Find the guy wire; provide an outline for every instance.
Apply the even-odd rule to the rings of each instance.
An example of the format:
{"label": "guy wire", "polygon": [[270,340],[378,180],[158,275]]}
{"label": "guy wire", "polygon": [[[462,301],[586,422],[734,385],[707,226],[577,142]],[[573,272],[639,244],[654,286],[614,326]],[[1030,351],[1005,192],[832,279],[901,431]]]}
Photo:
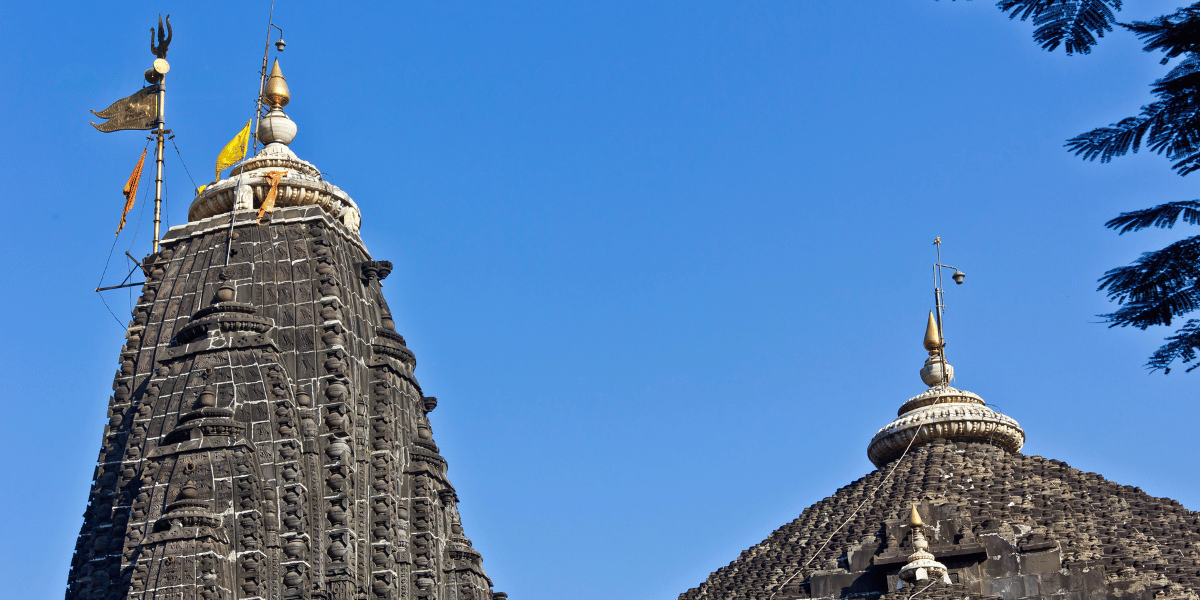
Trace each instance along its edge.
{"label": "guy wire", "polygon": [[[101,287],[107,269],[111,260],[111,255],[119,238],[114,235],[114,240],[110,249],[109,255],[107,260],[100,280],[97,285],[97,288]],[[108,305],[102,293],[96,292],[110,314],[117,323],[119,327],[124,328],[120,320]]]}
{"label": "guy wire", "polygon": [[98,295],[108,311],[112,316],[120,328],[125,329],[125,325],[123,325],[119,319],[112,310],[107,303],[102,294]]}
{"label": "guy wire", "polygon": [[[236,208],[240,191],[241,183],[243,174],[239,172],[238,180],[236,185],[233,200],[233,205],[229,211],[230,221],[230,225],[227,242],[227,250],[225,260],[225,266],[228,267],[231,259],[231,250],[233,238],[235,221],[237,212]],[[243,156],[243,161],[245,160]]]}
{"label": "guy wire", "polygon": [[909,599],[914,598],[934,585],[938,580],[934,579],[928,584],[923,588],[910,596],[909,595]]}
{"label": "guy wire", "polygon": [[171,141],[176,150],[178,156],[185,171],[190,179],[194,189],[198,187],[194,179],[190,174],[190,172],[186,166],[179,149],[174,139],[176,137],[172,134],[168,139]]}
{"label": "guy wire", "polygon": [[[138,221],[130,245],[127,250],[131,250],[134,243],[136,243],[137,236],[140,230],[140,226],[144,216],[144,212],[146,205],[144,201],[140,208]],[[149,186],[151,179],[147,179],[145,192],[148,196],[149,190]]]}

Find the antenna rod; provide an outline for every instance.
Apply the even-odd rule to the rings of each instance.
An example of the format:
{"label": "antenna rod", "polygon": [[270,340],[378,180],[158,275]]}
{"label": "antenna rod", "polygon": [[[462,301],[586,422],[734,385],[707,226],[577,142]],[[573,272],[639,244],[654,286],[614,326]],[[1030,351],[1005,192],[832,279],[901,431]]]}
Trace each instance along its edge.
{"label": "antenna rod", "polygon": [[264,55],[260,75],[260,87],[258,95],[256,99],[256,107],[254,123],[254,128],[252,134],[254,141],[253,147],[256,155],[258,148],[258,142],[257,135],[258,125],[262,112],[262,95],[265,88],[265,84],[267,73],[271,31],[273,24],[273,14],[274,0],[272,0],[270,8],[269,21],[267,29],[266,41],[264,45]]}
{"label": "antenna rod", "polygon": [[944,384],[949,384],[949,377],[945,352],[946,341],[943,328],[944,310],[945,306],[942,285],[943,282],[941,270],[942,266],[940,249],[941,241],[940,236],[935,238],[934,244],[937,252],[937,262],[934,266],[935,300],[935,307],[937,314],[937,321],[938,333],[940,341],[939,353],[939,357],[941,364],[941,375]]}

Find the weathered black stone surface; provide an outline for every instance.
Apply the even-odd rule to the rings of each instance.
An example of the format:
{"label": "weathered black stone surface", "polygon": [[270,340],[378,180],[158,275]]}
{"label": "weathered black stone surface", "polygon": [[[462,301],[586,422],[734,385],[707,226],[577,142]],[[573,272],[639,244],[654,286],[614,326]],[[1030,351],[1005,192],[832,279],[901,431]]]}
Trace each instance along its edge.
{"label": "weathered black stone surface", "polygon": [[[930,599],[993,598],[1038,598],[1062,600],[1140,600],[1195,599],[1200,588],[1200,513],[1189,511],[1173,500],[1151,497],[1137,488],[1115,484],[1094,473],[1084,473],[1056,460],[1010,452],[987,444],[938,440],[912,449],[908,455],[873,472],[814,505],[694,588],[678,596],[683,600],[834,598]],[[948,568],[954,585],[934,584],[926,589],[898,588],[898,572],[913,551],[907,518],[910,505],[918,502],[932,554]],[[894,465],[895,473],[873,493]]]}
{"label": "weathered black stone surface", "polygon": [[379,285],[392,264],[371,259],[359,238],[314,206],[278,209],[268,224],[257,224],[253,210],[238,215],[232,233],[228,214],[169,231],[159,252],[144,261],[147,278],[121,353],[93,486],[69,576],[67,600],[171,599],[188,600],[280,599],[373,600],[489,600],[494,597],[480,558],[463,532],[455,494],[427,418],[437,399],[425,396],[413,375],[416,359],[395,329]]}

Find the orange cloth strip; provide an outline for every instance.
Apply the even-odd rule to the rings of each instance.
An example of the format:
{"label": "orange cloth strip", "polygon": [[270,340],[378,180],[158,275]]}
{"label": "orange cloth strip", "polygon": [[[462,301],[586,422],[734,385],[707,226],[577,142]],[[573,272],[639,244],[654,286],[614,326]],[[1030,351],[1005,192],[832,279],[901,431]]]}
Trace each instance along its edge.
{"label": "orange cloth strip", "polygon": [[138,162],[123,189],[123,194],[126,198],[126,202],[124,208],[116,234],[117,236],[126,224],[126,217],[134,205],[146,154],[146,149],[144,149]]}
{"label": "orange cloth strip", "polygon": [[270,184],[270,188],[263,201],[258,212],[258,220],[261,222],[265,214],[273,212],[277,195],[278,185],[283,176],[287,176],[287,171],[270,171],[265,174],[267,179]]}

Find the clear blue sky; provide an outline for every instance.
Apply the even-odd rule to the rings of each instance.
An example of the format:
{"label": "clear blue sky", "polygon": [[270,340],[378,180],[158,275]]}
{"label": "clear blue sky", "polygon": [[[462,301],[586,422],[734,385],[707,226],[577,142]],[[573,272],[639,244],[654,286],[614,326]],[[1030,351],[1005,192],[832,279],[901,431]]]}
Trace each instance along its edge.
{"label": "clear blue sky", "polygon": [[[1113,308],[1095,288],[1099,275],[1187,232],[1116,235],[1101,224],[1121,211],[1195,197],[1195,181],[1173,175],[1165,159],[1144,153],[1105,165],[1082,162],[1062,149],[1063,139],[1135,113],[1163,68],[1127,33],[1115,32],[1089,57],[1046,54],[1031,41],[1029,23],[1010,22],[989,1],[621,2],[330,3],[278,0],[275,15],[289,44],[280,61],[294,96],[287,110],[300,129],[292,148],[350,194],[364,211],[363,239],[374,255],[397,266],[384,285],[399,327],[417,356],[422,387],[442,400],[432,422],[460,496],[465,526],[497,588],[516,600],[673,598],[833,490],[870,471],[865,444],[905,399],[925,389],[918,377],[935,236],[943,237],[946,260],[967,272],[967,284],[947,290],[948,355],[964,388],[977,392],[1025,426],[1026,449],[1200,509],[1196,443],[1198,374],[1147,375],[1141,365],[1168,331],[1108,330],[1095,315]],[[172,14],[168,118],[191,174],[206,183],[217,152],[252,114],[269,5],[256,3],[15,3],[0,22],[6,267],[3,361],[8,366],[0,482],[7,543],[0,545],[0,598],[60,598],[92,475],[123,332],[94,293],[118,217],[122,186],[145,142],[140,132],[96,133],[88,113],[136,90],[151,60],[146,31],[160,12]],[[184,222],[191,185],[172,148],[167,166],[170,223]],[[1132,2],[1125,20],[1172,11],[1179,0]],[[147,213],[137,238],[123,234],[116,253],[149,251]],[[123,322],[128,319],[129,292],[106,296]]]}

